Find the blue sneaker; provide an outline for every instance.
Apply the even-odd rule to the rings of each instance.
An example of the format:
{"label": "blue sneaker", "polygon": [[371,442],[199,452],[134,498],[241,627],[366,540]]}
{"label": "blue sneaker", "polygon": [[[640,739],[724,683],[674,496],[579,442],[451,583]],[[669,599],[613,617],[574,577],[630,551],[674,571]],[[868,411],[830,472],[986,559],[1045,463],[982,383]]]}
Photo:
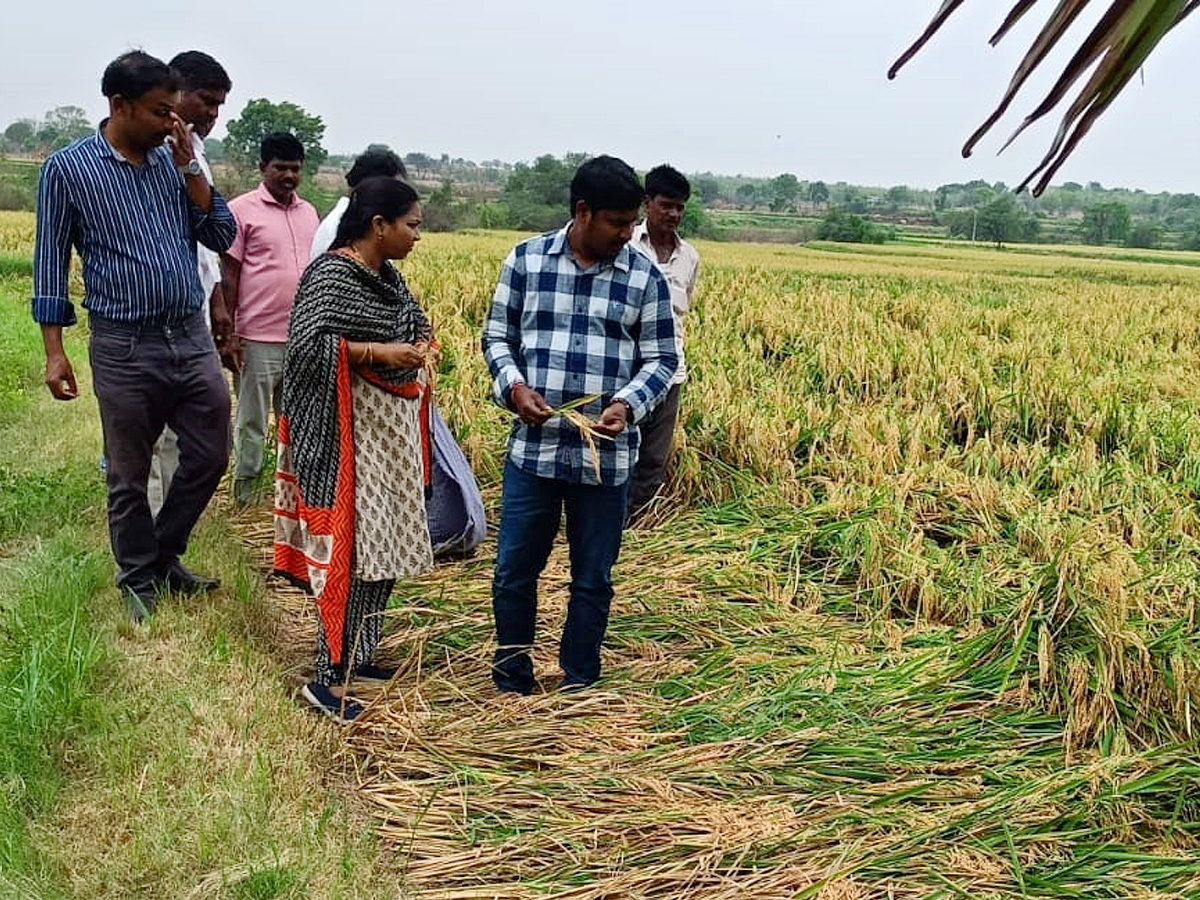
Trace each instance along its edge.
{"label": "blue sneaker", "polygon": [[301,696],[317,711],[340,723],[349,723],[358,717],[363,710],[362,704],[350,696],[336,697],[327,685],[312,682],[305,685],[301,690]]}

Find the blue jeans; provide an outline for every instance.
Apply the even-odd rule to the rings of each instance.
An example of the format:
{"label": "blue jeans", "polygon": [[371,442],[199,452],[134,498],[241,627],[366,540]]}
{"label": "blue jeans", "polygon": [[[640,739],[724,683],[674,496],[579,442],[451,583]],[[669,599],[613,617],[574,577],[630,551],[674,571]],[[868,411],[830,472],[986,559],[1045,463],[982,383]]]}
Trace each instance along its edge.
{"label": "blue jeans", "polygon": [[559,659],[566,684],[590,684],[600,677],[600,650],[606,629],[612,596],[611,568],[618,558],[627,503],[628,482],[618,486],[586,485],[539,477],[521,470],[510,461],[505,466],[497,557],[492,593],[498,645],[493,664],[493,678],[499,690],[530,693],[535,683],[529,651],[535,639],[538,579],[548,559],[565,507],[571,574],[568,610],[560,645]]}

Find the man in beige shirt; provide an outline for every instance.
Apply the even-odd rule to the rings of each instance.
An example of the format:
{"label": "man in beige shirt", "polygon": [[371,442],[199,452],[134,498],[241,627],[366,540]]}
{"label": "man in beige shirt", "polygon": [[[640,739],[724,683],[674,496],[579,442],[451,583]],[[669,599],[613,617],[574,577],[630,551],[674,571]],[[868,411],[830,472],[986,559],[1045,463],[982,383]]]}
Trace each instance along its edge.
{"label": "man in beige shirt", "polygon": [[640,425],[641,439],[638,461],[630,487],[629,506],[629,522],[633,521],[644,511],[660,489],[671,449],[679,406],[681,387],[687,376],[684,348],[684,319],[691,303],[698,277],[700,260],[696,249],[677,234],[690,193],[690,185],[686,177],[670,166],[661,165],[648,172],[645,179],[645,220],[635,228],[630,242],[631,246],[656,263],[668,282],[675,323],[676,347],[680,362],[667,396]]}

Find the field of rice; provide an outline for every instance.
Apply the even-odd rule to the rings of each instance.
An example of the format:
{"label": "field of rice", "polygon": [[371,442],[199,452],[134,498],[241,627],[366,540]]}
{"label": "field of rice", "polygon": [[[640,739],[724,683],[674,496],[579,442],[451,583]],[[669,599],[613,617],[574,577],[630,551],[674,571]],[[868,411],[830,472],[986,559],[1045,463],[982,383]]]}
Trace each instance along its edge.
{"label": "field of rice", "polygon": [[[404,668],[346,735],[346,756],[363,803],[405,868],[404,896],[423,898],[645,898],[1192,897],[1200,895],[1200,770],[1193,719],[1200,701],[1200,643],[1195,632],[1200,579],[1200,267],[1160,252],[1149,262],[938,246],[800,247],[700,244],[704,271],[689,325],[689,371],[674,470],[652,518],[626,535],[600,690],[499,699],[489,687],[491,543],[477,557],[397,587],[382,656]],[[434,321],[444,352],[436,399],[467,450],[494,509],[508,416],[491,404],[478,339],[500,262],[516,234],[427,235],[403,269]],[[552,677],[567,577],[565,554],[555,552],[543,581],[538,672]],[[0,215],[0,255],[27,253],[31,219]],[[280,590],[279,601],[295,611],[299,643],[312,637],[305,602]],[[245,530],[266,551],[262,515]]]}

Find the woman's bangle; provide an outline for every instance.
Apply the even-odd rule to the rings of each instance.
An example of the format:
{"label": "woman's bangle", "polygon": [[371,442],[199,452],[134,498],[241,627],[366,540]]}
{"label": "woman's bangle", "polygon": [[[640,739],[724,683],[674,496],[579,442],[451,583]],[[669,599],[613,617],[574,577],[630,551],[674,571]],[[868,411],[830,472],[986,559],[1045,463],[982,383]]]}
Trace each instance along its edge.
{"label": "woman's bangle", "polygon": [[369,367],[373,365],[373,353],[372,342],[368,342],[365,355],[366,363]]}

